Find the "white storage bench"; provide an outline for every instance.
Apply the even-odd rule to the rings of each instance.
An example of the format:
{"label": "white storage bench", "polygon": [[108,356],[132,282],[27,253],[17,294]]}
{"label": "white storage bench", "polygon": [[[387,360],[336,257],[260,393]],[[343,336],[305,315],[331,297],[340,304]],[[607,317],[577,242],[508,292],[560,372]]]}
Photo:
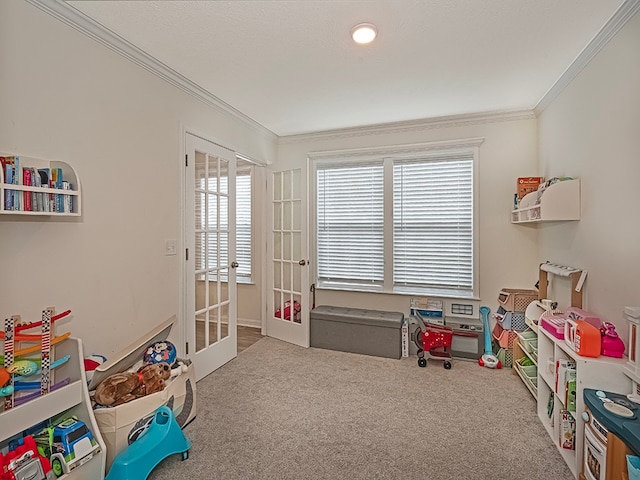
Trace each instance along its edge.
{"label": "white storage bench", "polygon": [[404,317],[403,313],[321,305],[310,311],[310,346],[314,347],[390,358],[401,358],[401,329]]}

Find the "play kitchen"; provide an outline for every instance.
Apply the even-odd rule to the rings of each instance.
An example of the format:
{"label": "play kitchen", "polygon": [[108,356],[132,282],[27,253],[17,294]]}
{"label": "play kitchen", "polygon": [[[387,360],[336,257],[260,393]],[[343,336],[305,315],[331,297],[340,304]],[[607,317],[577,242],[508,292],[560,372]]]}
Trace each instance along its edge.
{"label": "play kitchen", "polygon": [[580,476],[580,480],[603,480],[633,478],[629,471],[627,463],[627,455],[634,456],[640,455],[640,405],[629,400],[626,395],[586,388],[584,392],[584,398],[585,410],[582,414],[582,418],[585,423],[584,434],[584,449],[582,470]]}
{"label": "play kitchen", "polygon": [[[483,353],[484,331],[482,320],[478,318],[477,305],[469,303],[459,303],[430,298],[410,298],[410,316],[407,320],[409,325],[410,334],[414,334],[420,322],[441,326],[451,329],[452,337],[450,352],[453,357],[476,361]],[[410,355],[416,354],[416,347],[414,342],[409,342]]]}

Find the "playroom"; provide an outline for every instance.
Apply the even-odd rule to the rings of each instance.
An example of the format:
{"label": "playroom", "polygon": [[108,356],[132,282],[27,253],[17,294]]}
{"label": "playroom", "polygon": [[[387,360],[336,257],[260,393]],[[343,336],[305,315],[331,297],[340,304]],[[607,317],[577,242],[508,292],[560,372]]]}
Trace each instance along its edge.
{"label": "playroom", "polygon": [[[455,6],[428,1],[95,2],[47,0],[0,1],[0,157],[1,339],[0,478],[90,479],[141,478],[399,478],[418,475],[438,463],[439,478],[633,478],[640,442],[625,423],[639,421],[637,347],[640,226],[632,212],[640,200],[638,161],[640,2],[636,0],[492,3],[465,1]],[[350,30],[359,23],[371,23],[378,34],[369,45],[354,44]]]}

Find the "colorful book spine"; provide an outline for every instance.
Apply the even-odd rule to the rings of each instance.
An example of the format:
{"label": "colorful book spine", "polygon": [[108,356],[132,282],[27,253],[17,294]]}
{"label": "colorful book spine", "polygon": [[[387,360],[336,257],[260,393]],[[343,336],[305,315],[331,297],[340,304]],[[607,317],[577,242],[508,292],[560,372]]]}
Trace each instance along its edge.
{"label": "colorful book spine", "polygon": [[[31,196],[31,192],[27,191],[23,191],[23,203],[25,211],[32,211]],[[31,168],[23,168],[23,185],[27,186],[31,186]]]}

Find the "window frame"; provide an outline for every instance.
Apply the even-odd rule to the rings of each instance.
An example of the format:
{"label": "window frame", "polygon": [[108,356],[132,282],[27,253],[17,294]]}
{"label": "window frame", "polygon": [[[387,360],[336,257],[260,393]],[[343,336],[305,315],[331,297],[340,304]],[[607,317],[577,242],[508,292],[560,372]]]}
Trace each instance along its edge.
{"label": "window frame", "polygon": [[[479,160],[479,148],[485,138],[468,138],[458,140],[354,149],[312,152],[308,153],[311,169],[309,190],[310,200],[310,230],[309,235],[311,250],[316,257],[318,249],[317,226],[317,184],[318,166],[332,163],[349,164],[383,159],[385,185],[393,185],[393,161],[425,158],[442,158],[466,155],[472,156],[473,219],[472,224],[472,287],[469,291],[440,288],[418,288],[394,287],[393,268],[385,268],[383,285],[367,285],[326,282],[319,283],[317,261],[312,263],[312,277],[318,288],[325,289],[390,294],[429,295],[454,298],[479,298],[478,272],[478,193],[477,184]],[[391,221],[393,212],[393,187],[390,191],[384,191],[384,265],[393,265],[393,222]]]}

